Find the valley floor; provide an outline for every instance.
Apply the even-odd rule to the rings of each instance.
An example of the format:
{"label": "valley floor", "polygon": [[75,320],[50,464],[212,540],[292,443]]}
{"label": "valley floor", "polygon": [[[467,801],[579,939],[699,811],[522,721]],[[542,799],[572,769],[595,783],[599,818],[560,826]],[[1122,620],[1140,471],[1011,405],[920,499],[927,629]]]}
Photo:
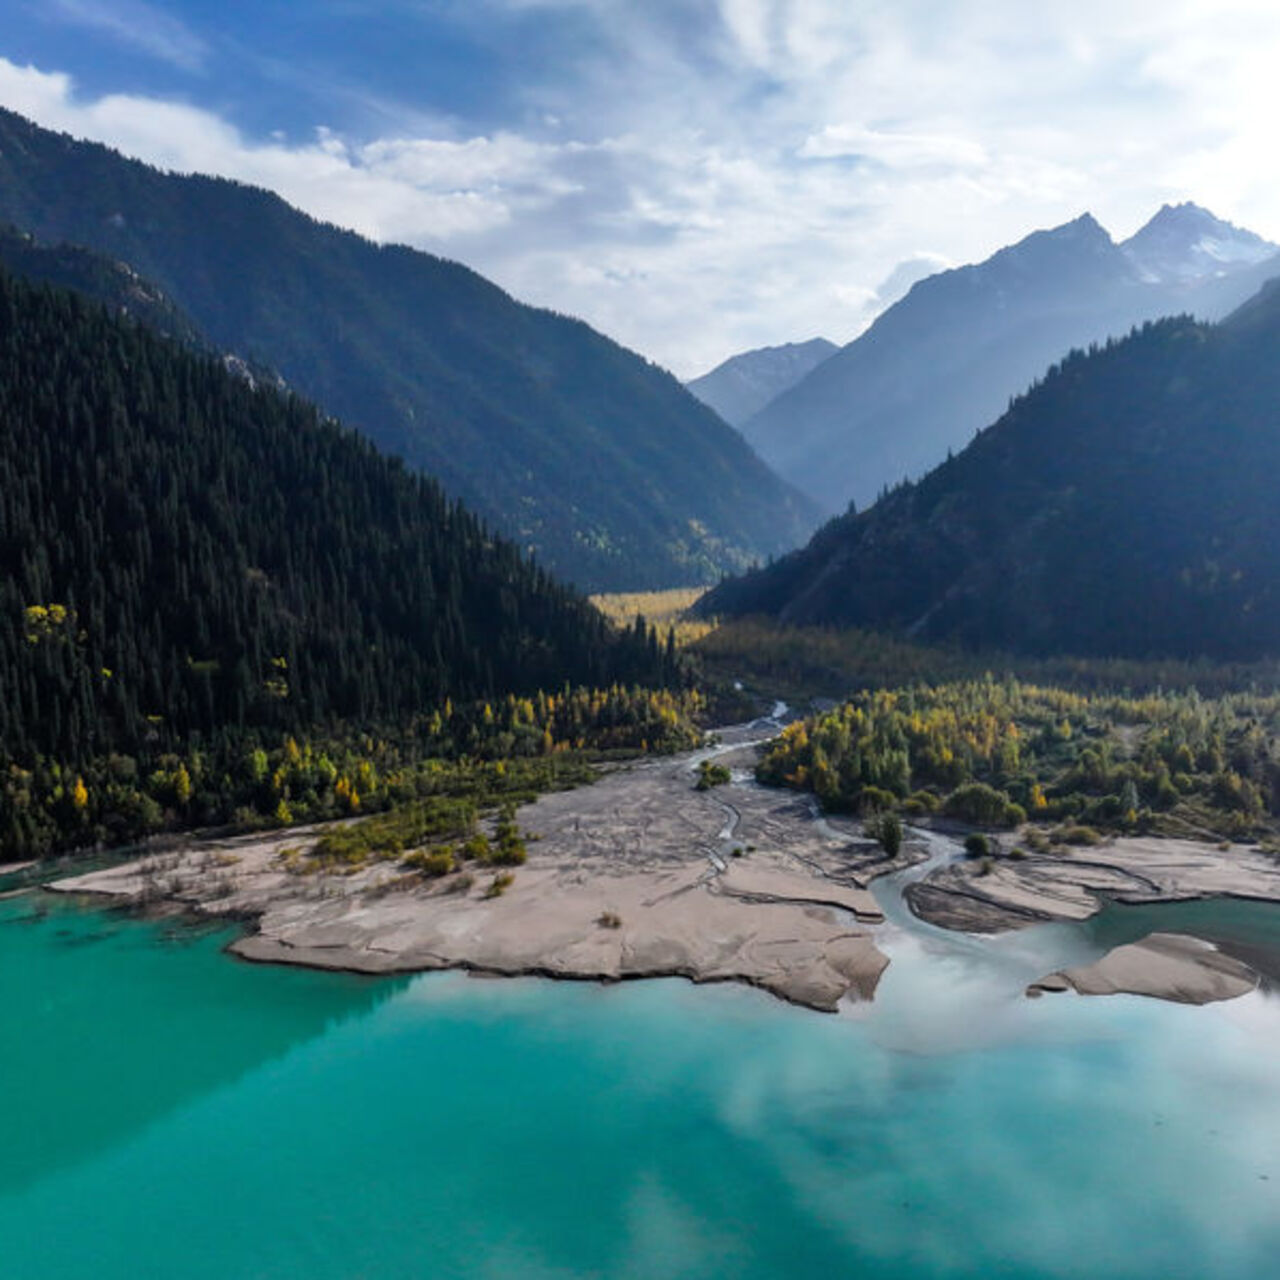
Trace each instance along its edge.
{"label": "valley floor", "polygon": [[[579,790],[544,796],[517,814],[530,840],[528,861],[501,894],[493,894],[490,872],[425,881],[386,861],[345,874],[307,868],[306,850],[322,832],[313,828],[214,840],[190,840],[132,863],[60,881],[55,890],[105,895],[124,903],[246,919],[252,926],[231,948],[246,959],[373,973],[459,968],[483,973],[607,981],[660,976],[750,983],[800,1005],[831,1012],[844,1000],[872,1000],[888,959],[876,942],[884,917],[868,886],[876,876],[907,870],[927,857],[920,841],[911,838],[893,861],[850,820],[821,818],[809,796],[757,786],[751,775],[758,744],[777,732],[778,722],[766,719],[722,731],[720,745],[680,756],[641,760]],[[1045,921],[1083,921],[1107,899],[1146,904],[1219,895],[1280,902],[1280,866],[1259,851],[1167,840],[1122,840],[1072,853],[997,860],[989,870],[961,859],[953,842],[932,837],[933,865],[903,892],[916,918],[952,930],[989,934]],[[1032,992],[1074,989],[1085,995],[1125,990],[1195,1003],[1252,990],[1257,973],[1206,943],[1156,934],[1077,969],[1047,975]],[[732,784],[696,791],[699,764],[710,757],[733,769]]]}
{"label": "valley floor", "polygon": [[195,841],[123,866],[60,881],[54,889],[250,919],[254,928],[231,947],[247,959],[375,973],[457,968],[502,975],[531,974],[592,981],[679,975],[697,982],[743,981],[815,1010],[834,1010],[843,998],[871,999],[887,961],[865,926],[883,919],[866,885],[874,874],[909,862],[887,863],[877,845],[815,817],[805,797],[759,787],[740,771],[735,785],[696,791],[697,766],[709,756],[746,771],[754,764],[754,743],[777,731],[772,720],[723,731],[721,746],[682,756],[644,760],[608,775],[590,787],[541,797],[517,816],[530,837],[529,858],[500,896],[489,896],[490,876],[455,875],[428,882],[404,875],[393,863],[377,863],[349,875],[297,871],[302,859],[288,855],[320,836],[316,828],[212,841]]}

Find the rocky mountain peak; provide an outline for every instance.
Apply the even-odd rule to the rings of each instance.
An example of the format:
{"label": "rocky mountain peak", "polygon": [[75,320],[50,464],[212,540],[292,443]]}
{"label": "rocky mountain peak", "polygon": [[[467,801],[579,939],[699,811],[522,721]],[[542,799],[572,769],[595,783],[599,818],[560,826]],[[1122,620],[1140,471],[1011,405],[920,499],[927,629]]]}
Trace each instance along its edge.
{"label": "rocky mountain peak", "polygon": [[1280,252],[1280,247],[1248,229],[1238,227],[1193,202],[1166,204],[1136,233],[1121,244],[1121,249],[1147,281],[1162,283],[1188,282],[1224,275],[1258,263]]}

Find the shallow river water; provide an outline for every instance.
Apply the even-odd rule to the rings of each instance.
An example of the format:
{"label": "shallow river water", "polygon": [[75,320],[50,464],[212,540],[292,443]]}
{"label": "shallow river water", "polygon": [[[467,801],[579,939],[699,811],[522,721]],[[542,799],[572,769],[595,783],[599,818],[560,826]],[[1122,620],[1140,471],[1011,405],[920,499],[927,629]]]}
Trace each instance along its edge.
{"label": "shallow river water", "polygon": [[[1117,923],[1039,929],[995,941],[960,938],[914,924],[897,903],[901,879],[878,890],[889,912],[882,943],[893,959],[875,1004],[836,1018],[791,1008],[755,991],[663,981],[607,987],[440,976],[385,981],[242,964],[220,953],[230,933],[134,921],[37,895],[0,901],[3,1051],[0,1055],[0,1275],[9,1280],[188,1278],[307,1280],[454,1277],[986,1277],[1184,1277],[1271,1280],[1280,1272],[1280,1000],[1262,993],[1198,1010],[1127,997],[1023,999],[1024,983],[1064,961],[1096,954]],[[1236,923],[1260,945],[1274,937],[1274,913]]]}

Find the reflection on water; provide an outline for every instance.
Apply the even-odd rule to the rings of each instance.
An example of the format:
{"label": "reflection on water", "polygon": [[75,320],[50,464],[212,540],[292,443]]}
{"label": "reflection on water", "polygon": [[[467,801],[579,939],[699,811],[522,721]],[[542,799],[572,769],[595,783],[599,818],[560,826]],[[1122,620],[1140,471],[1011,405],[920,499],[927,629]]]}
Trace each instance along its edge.
{"label": "reflection on water", "polygon": [[[1164,1276],[1272,1280],[1280,1239],[1280,1002],[1257,994],[1200,1010],[1132,998],[1025,1000],[1021,988],[1066,956],[1098,950],[1109,927],[1046,926],[986,942],[916,926],[891,911],[883,942],[894,958],[875,1006],[860,1020],[814,1016],[747,989],[655,982],[619,986],[475,981],[449,974],[387,984],[237,964],[218,954],[219,936],[158,947],[156,926],[64,912],[41,925],[0,930],[8,1027],[26,1034],[0,1096],[6,1134],[54,1132],[61,1152],[0,1184],[4,1280],[253,1277],[257,1280],[609,1277],[774,1280],[784,1276],[1132,1280]],[[80,1143],[50,1129],[50,1116],[89,1133]]]}
{"label": "reflection on water", "polygon": [[4,1108],[3,1140],[0,1144],[0,1195],[87,1157],[328,1029],[337,1020],[362,1014],[394,992],[396,984],[332,978],[299,970],[282,972],[276,981],[263,985],[246,965],[230,962],[218,953],[235,933],[224,926],[193,927],[168,921],[142,923],[104,912],[83,910],[63,899],[42,895],[0,901],[0,1001],[5,1029],[0,1064],[0,1099]]}

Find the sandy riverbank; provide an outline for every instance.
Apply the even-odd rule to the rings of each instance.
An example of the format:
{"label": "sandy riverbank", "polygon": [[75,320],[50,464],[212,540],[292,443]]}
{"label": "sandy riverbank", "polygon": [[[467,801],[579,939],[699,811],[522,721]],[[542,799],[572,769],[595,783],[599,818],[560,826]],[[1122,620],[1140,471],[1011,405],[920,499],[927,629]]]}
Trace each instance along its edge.
{"label": "sandy riverbank", "polygon": [[1120,837],[1095,846],[1060,848],[1051,853],[1030,853],[1023,859],[997,858],[987,868],[979,861],[961,860],[937,870],[905,892],[912,911],[923,920],[946,928],[986,934],[1017,928],[1039,921],[1086,919],[1099,911],[1103,898],[1126,904],[1159,903],[1228,896],[1280,903],[1280,861],[1252,846],[1232,845],[1224,849],[1214,844],[1152,837]]}
{"label": "sandy riverbank", "polygon": [[[118,902],[242,919],[249,930],[231,949],[246,959],[377,973],[457,968],[489,973],[606,981],[659,976],[748,983],[810,1008],[832,1011],[845,999],[871,1000],[888,961],[872,935],[884,918],[868,886],[874,877],[912,866],[927,856],[919,841],[909,840],[895,861],[862,836],[857,821],[820,817],[809,796],[758,787],[750,780],[756,745],[777,727],[761,721],[725,731],[714,756],[733,769],[733,784],[700,793],[693,788],[698,763],[713,752],[638,761],[583,789],[543,797],[518,812],[518,823],[531,836],[528,859],[502,897],[486,897],[491,872],[425,882],[392,863],[373,864],[351,875],[297,872],[303,860],[282,858],[284,849],[307,849],[321,829],[308,828],[218,840],[185,840],[139,861],[57,882],[56,890],[105,895]],[[949,930],[992,934],[1045,921],[1085,921],[1106,901],[1150,904],[1229,895],[1280,903],[1280,863],[1255,848],[1135,837],[983,864],[961,859],[936,868],[903,892],[916,917]],[[1170,945],[1145,939],[1081,968],[1050,974],[1032,988],[1090,994],[1124,990],[1176,1000],[1225,998],[1256,986],[1254,970],[1202,943]]]}
{"label": "sandy riverbank", "polygon": [[[815,821],[805,797],[739,783],[705,792],[693,790],[698,754],[639,762],[583,789],[543,797],[517,814],[520,826],[532,835],[528,859],[502,897],[484,897],[491,875],[478,873],[468,888],[457,877],[411,883],[394,864],[378,864],[350,876],[292,873],[280,854],[315,840],[315,828],[196,843],[119,867],[59,881],[55,890],[101,894],[125,903],[163,903],[200,913],[238,916],[251,928],[231,949],[247,959],[378,973],[458,968],[505,975],[527,974],[593,980],[682,975],[696,982],[741,981],[814,1009],[832,1011],[844,999],[871,999],[887,962],[865,926],[883,918],[866,884],[879,871],[908,864],[915,851],[888,865],[878,847],[847,829]],[[743,768],[753,759],[749,745],[720,751],[720,758]]]}
{"label": "sandy riverbank", "polygon": [[[1215,898],[1235,898],[1280,903],[1280,862],[1254,847],[1141,837],[1111,839],[1100,845],[1029,854],[1025,859],[1000,858],[989,864],[964,859],[939,868],[904,892],[910,908],[921,919],[947,929],[995,934],[1046,921],[1084,921],[1098,912],[1106,900],[1126,905],[1173,903]],[[1224,954],[1211,942],[1184,935],[1154,933],[1139,941],[1118,946],[1093,963],[1049,974],[1027,988],[1029,996],[1071,990],[1083,995],[1136,994],[1193,1004],[1232,998],[1257,988],[1260,974],[1240,958]]]}

